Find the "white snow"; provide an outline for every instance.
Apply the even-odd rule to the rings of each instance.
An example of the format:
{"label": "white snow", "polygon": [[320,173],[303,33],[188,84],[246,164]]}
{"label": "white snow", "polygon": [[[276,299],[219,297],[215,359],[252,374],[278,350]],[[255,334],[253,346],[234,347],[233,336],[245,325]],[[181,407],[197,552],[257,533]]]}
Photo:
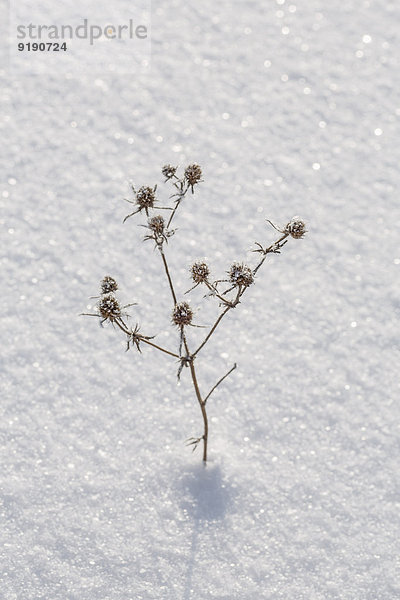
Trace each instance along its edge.
{"label": "white snow", "polygon": [[[2,68],[1,307],[2,329],[0,590],[4,600],[259,600],[393,600],[400,597],[399,472],[399,161],[399,4],[393,0],[221,1],[152,1],[150,66],[120,74],[109,70],[103,43],[99,68],[84,68],[84,53],[59,63],[53,55],[50,70],[31,74],[29,55]],[[121,224],[130,207],[123,201],[131,179],[136,187],[150,186],[164,202],[172,189],[160,171],[166,165],[201,164],[204,179],[179,207],[166,252],[180,301],[190,298],[197,324],[211,326],[219,308],[217,298],[203,299],[203,285],[183,296],[191,284],[189,266],[202,255],[216,278],[223,278],[234,261],[255,266],[258,256],[249,252],[256,241],[266,247],[280,236],[265,219],[283,228],[294,214],[301,214],[309,231],[302,240],[289,239],[279,255],[270,255],[237,308],[231,310],[197,359],[200,387],[205,394],[236,361],[237,368],[209,398],[210,460],[203,468],[200,448],[192,454],[184,441],[202,434],[201,415],[186,368],[177,387],[177,361],[148,347],[126,351],[125,335],[78,313],[95,312],[100,280],[107,274],[118,280],[121,305],[138,302],[128,310],[143,333],[176,353],[180,334],[171,323],[172,301],[158,252],[142,240],[146,215],[136,215]],[[188,333],[192,347],[203,339],[206,330],[192,327]],[[117,0],[118,14],[129,16],[133,3]],[[50,10],[51,2],[44,0],[40,10]]]}

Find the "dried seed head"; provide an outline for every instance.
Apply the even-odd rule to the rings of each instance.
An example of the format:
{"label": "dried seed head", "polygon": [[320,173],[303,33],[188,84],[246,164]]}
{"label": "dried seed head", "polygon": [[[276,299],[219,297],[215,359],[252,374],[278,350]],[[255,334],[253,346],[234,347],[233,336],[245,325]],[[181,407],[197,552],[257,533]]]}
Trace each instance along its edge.
{"label": "dried seed head", "polygon": [[155,187],[154,189],[147,186],[143,186],[136,192],[136,201],[138,205],[140,210],[144,209],[147,212],[148,209],[153,207],[156,200],[155,191]]}
{"label": "dried seed head", "polygon": [[115,279],[110,276],[105,276],[101,282],[101,291],[102,295],[111,293],[117,291],[118,287],[118,285]]}
{"label": "dried seed head", "polygon": [[285,227],[284,232],[292,236],[293,238],[298,239],[302,238],[305,234],[307,232],[305,224],[298,216],[294,216],[291,220]]}
{"label": "dried seed head", "polygon": [[193,188],[194,185],[201,181],[202,173],[201,167],[197,164],[193,164],[188,166],[187,166],[184,173],[184,176],[189,185]]}
{"label": "dried seed head", "polygon": [[162,169],[162,174],[165,176],[166,180],[172,179],[171,178],[175,175],[177,168],[169,164],[165,165],[164,165]]}
{"label": "dried seed head", "polygon": [[165,223],[164,218],[160,215],[156,215],[148,220],[148,225],[149,229],[153,231],[156,236],[160,236],[164,234],[165,227]]}
{"label": "dried seed head", "polygon": [[98,304],[99,311],[102,318],[112,321],[121,316],[121,307],[118,301],[115,296],[111,292],[109,294],[102,296]]}
{"label": "dried seed head", "polygon": [[193,312],[190,306],[187,302],[181,302],[176,305],[173,311],[172,316],[172,320],[175,325],[179,326],[183,326],[190,325],[192,321],[193,317]]}
{"label": "dried seed head", "polygon": [[194,263],[191,267],[191,272],[193,281],[197,284],[206,281],[210,275],[210,271],[208,265],[204,262],[199,261]]}
{"label": "dried seed head", "polygon": [[254,277],[251,268],[246,265],[242,263],[235,263],[230,267],[229,274],[229,279],[232,284],[235,285],[246,287],[250,286],[254,281]]}

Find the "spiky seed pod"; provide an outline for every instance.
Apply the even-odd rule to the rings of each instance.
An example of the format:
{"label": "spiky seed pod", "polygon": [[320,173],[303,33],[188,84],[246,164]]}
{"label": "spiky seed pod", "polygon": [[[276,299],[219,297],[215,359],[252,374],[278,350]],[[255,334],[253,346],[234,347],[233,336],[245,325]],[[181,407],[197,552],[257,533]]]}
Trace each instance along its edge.
{"label": "spiky seed pod", "polygon": [[241,263],[235,263],[230,267],[229,274],[229,278],[230,282],[234,285],[246,287],[250,286],[254,281],[254,276],[252,271],[250,267]]}
{"label": "spiky seed pod", "polygon": [[148,226],[151,231],[153,231],[156,236],[161,236],[164,234],[165,228],[165,223],[164,218],[160,215],[156,215],[148,220]]}
{"label": "spiky seed pod", "polygon": [[101,282],[101,293],[102,295],[107,294],[114,292],[118,290],[118,285],[115,279],[110,276],[105,276]]}
{"label": "spiky seed pod", "polygon": [[182,326],[190,325],[192,321],[193,317],[193,312],[190,306],[187,302],[183,302],[176,304],[172,314],[172,320],[174,324],[181,327]]}
{"label": "spiky seed pod", "polygon": [[284,232],[290,235],[295,239],[299,239],[303,237],[307,231],[305,224],[298,216],[294,216],[291,220],[285,227]]}
{"label": "spiky seed pod", "polygon": [[136,202],[138,205],[140,210],[144,209],[147,215],[148,209],[153,207],[156,200],[155,191],[155,187],[154,189],[147,186],[143,186],[136,192]]}
{"label": "spiky seed pod", "polygon": [[121,307],[116,297],[111,293],[102,296],[98,304],[99,313],[103,319],[113,321],[121,316]]}
{"label": "spiky seed pod", "polygon": [[175,174],[177,170],[177,167],[167,164],[168,165],[164,165],[162,169],[162,173],[166,179],[167,180],[171,179]]}
{"label": "spiky seed pod", "polygon": [[201,181],[202,173],[201,167],[197,164],[193,164],[186,167],[184,174],[185,179],[192,188],[192,191],[194,185]]}
{"label": "spiky seed pod", "polygon": [[210,272],[208,265],[204,262],[199,261],[194,263],[191,267],[191,273],[193,281],[197,284],[204,282],[209,278]]}

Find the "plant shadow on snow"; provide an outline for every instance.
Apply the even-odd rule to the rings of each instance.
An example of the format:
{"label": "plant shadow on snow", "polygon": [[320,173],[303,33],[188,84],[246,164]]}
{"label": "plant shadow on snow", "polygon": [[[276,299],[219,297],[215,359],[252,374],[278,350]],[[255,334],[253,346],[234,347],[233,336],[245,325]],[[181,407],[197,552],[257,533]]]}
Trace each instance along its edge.
{"label": "plant shadow on snow", "polygon": [[228,508],[232,504],[233,498],[233,489],[223,478],[223,474],[219,465],[211,465],[209,462],[206,467],[202,464],[191,467],[180,479],[179,484],[182,500],[181,505],[183,510],[194,519],[206,523],[223,520]]}
{"label": "plant shadow on snow", "polygon": [[182,509],[193,519],[193,528],[184,589],[183,600],[190,600],[192,591],[193,572],[197,563],[197,555],[202,543],[202,535],[206,530],[210,534],[213,527],[218,528],[224,520],[228,510],[232,506],[236,492],[231,485],[224,480],[220,465],[213,465],[208,462],[206,466],[202,464],[190,467],[180,478],[178,486],[182,498],[181,505]]}

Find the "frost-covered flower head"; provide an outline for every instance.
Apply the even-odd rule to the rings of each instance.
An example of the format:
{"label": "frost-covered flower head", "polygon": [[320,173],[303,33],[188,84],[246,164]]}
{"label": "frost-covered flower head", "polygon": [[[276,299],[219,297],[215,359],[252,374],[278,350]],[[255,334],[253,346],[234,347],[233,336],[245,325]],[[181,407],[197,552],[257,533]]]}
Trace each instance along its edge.
{"label": "frost-covered flower head", "polygon": [[105,276],[101,282],[101,293],[102,295],[107,294],[114,292],[118,290],[118,285],[115,279],[110,276]]}
{"label": "frost-covered flower head", "polygon": [[99,313],[104,320],[108,320],[112,322],[121,316],[121,307],[116,297],[112,293],[108,293],[110,294],[103,295],[99,301],[98,304]]}
{"label": "frost-covered flower head", "polygon": [[210,274],[210,270],[208,266],[205,262],[201,261],[196,261],[191,267],[191,273],[193,281],[197,284],[204,282],[207,280]]}
{"label": "frost-covered flower head", "polygon": [[169,164],[165,164],[162,169],[162,173],[166,179],[167,180],[173,178],[178,168]]}
{"label": "frost-covered flower head", "polygon": [[298,216],[294,216],[291,220],[285,227],[284,232],[288,234],[295,239],[299,239],[303,237],[307,231],[305,223]]}
{"label": "frost-covered flower head", "polygon": [[158,236],[162,236],[164,234],[165,226],[165,222],[164,218],[160,215],[155,215],[157,216],[151,217],[148,221],[148,227],[152,232]]}
{"label": "frost-covered flower head", "polygon": [[145,227],[151,231],[151,234],[146,235],[143,240],[153,240],[160,249],[164,242],[168,243],[168,238],[172,236],[175,232],[175,230],[168,230],[166,226],[164,218],[160,215],[156,215],[148,219],[148,223]]}
{"label": "frost-covered flower head", "polygon": [[233,263],[228,273],[229,275],[229,280],[233,285],[238,286],[247,287],[251,285],[254,281],[254,276],[251,268],[246,265],[242,263]]}
{"label": "frost-covered flower head", "polygon": [[151,188],[147,186],[142,186],[136,193],[136,202],[139,207],[139,211],[144,209],[147,215],[148,213],[148,209],[153,207],[156,200],[155,192],[156,188]]}
{"label": "frost-covered flower head", "polygon": [[182,302],[177,304],[174,308],[172,315],[172,320],[175,325],[182,327],[191,324],[193,317],[193,312],[188,302]]}
{"label": "frost-covered flower head", "polygon": [[187,182],[191,188],[193,193],[193,186],[201,181],[202,173],[201,167],[197,164],[192,164],[187,166],[184,173],[184,177]]}
{"label": "frost-covered flower head", "polygon": [[134,200],[127,199],[125,198],[126,201],[137,206],[136,210],[135,210],[124,218],[123,223],[132,216],[144,210],[147,216],[149,216],[149,209],[153,208],[156,201],[156,197],[155,193],[157,188],[156,184],[153,189],[148,186],[141,186],[137,192],[133,185],[131,185],[132,190],[135,196]]}

